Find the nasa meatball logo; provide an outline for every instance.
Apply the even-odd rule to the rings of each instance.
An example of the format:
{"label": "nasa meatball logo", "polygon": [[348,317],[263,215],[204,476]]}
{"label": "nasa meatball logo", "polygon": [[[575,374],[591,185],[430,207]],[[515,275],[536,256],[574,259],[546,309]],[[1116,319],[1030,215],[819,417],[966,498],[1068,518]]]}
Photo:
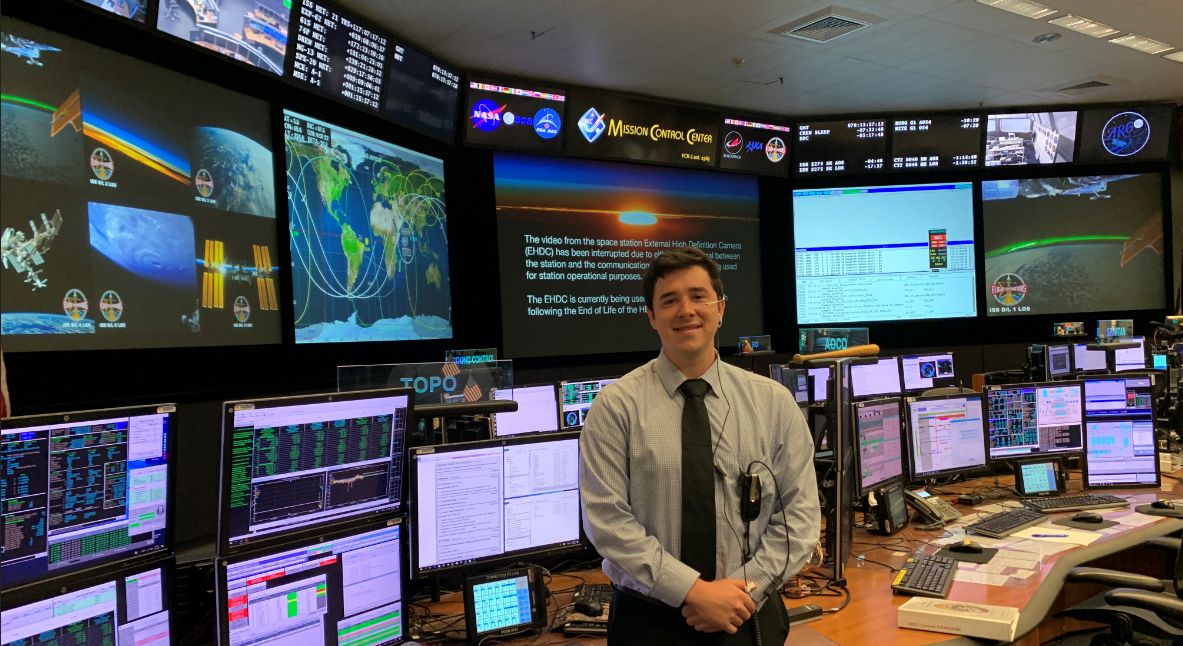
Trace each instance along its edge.
{"label": "nasa meatball logo", "polygon": [[1117,157],[1128,157],[1141,151],[1149,141],[1150,133],[1150,126],[1148,120],[1142,115],[1136,112],[1126,111],[1113,116],[1106,124],[1102,132],[1102,143],[1106,150]]}
{"label": "nasa meatball logo", "polygon": [[[470,118],[475,128],[486,132],[490,132],[498,128],[502,122],[502,113],[506,106],[499,106],[494,101],[483,99],[476,102],[473,106]],[[509,116],[510,121],[512,124],[512,116]]]}
{"label": "nasa meatball logo", "polygon": [[1013,273],[1004,273],[996,278],[991,285],[990,290],[991,294],[999,304],[1007,307],[1018,305],[1026,296],[1028,287],[1026,282],[1019,276]]}

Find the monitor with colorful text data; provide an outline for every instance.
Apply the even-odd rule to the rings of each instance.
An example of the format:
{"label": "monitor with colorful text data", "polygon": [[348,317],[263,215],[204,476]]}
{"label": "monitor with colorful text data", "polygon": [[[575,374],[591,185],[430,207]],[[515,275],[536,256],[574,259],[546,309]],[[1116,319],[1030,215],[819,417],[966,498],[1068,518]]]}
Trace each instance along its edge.
{"label": "monitor with colorful text data", "polygon": [[1157,487],[1159,483],[1158,459],[1155,437],[1152,391],[1154,375],[1130,375],[1089,378],[1084,381],[1086,461],[1085,468],[1085,488],[1113,487]]}
{"label": "monitor with colorful text data", "polygon": [[899,480],[904,472],[903,464],[904,446],[900,405],[898,397],[861,402],[854,405],[854,416],[857,432],[860,490],[865,493],[885,483]]}
{"label": "monitor with colorful text data", "polygon": [[988,440],[981,395],[976,393],[941,396],[910,398],[906,400],[908,409],[909,463],[912,479],[919,479],[958,474],[982,469],[989,463]]}
{"label": "monitor with colorful text data", "polygon": [[988,407],[991,459],[1035,457],[1051,453],[1075,453],[1083,450],[1083,388],[1081,382],[1057,382],[1051,383],[987,386],[984,391]]}
{"label": "monitor with colorful text data", "polygon": [[592,404],[603,388],[617,380],[615,378],[588,381],[560,382],[559,387],[560,421],[562,430],[572,430],[581,429]]}

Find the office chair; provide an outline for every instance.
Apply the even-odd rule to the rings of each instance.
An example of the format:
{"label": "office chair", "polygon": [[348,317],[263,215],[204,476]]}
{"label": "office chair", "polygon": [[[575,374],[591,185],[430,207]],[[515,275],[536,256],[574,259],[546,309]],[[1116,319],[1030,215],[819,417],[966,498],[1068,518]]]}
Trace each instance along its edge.
{"label": "office chair", "polygon": [[1144,542],[1146,546],[1175,552],[1176,557],[1171,580],[1160,580],[1148,576],[1090,567],[1077,567],[1067,572],[1066,581],[1070,583],[1094,583],[1115,588],[1099,594],[1055,615],[1110,624],[1110,633],[1097,635],[1091,642],[1091,646],[1150,646],[1151,643],[1136,637],[1141,635],[1178,642],[1183,639],[1183,539],[1155,538]]}

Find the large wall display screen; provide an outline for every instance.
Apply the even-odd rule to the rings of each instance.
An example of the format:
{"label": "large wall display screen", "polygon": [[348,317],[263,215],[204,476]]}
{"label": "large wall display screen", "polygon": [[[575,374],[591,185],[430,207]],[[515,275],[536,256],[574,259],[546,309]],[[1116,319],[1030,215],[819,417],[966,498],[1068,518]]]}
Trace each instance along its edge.
{"label": "large wall display screen", "polygon": [[987,316],[1084,313],[1102,311],[1156,309],[1164,307],[1162,178],[1156,174],[1021,179],[982,182]]}
{"label": "large wall display screen", "polygon": [[661,164],[705,168],[715,168],[720,117],[717,112],[637,99],[611,93],[578,90],[571,92],[567,131],[567,153],[574,156],[609,159],[652,162]]}
{"label": "large wall display screen", "polygon": [[542,153],[559,154],[562,150],[564,112],[567,98],[562,90],[514,82],[470,77],[466,97],[466,119],[462,124],[465,144]]}
{"label": "large wall display screen", "polygon": [[886,121],[882,119],[869,120],[798,123],[793,155],[797,174],[848,174],[883,171],[887,145],[885,135]]}
{"label": "large wall display screen", "polygon": [[1168,154],[1174,108],[1167,106],[1141,106],[1088,110],[1082,112],[1080,162],[1138,161],[1167,158]]}
{"label": "large wall display screen", "polygon": [[1,60],[3,130],[0,148],[0,226],[4,267],[0,271],[0,316],[6,351],[109,349],[277,343],[281,341],[274,172],[267,104],[11,19],[5,19]]}
{"label": "large wall display screen", "polygon": [[641,293],[640,274],[657,254],[686,244],[700,247],[718,262],[728,300],[721,344],[736,344],[738,336],[762,333],[758,192],[756,177],[619,164],[498,154],[494,157],[504,339],[507,356],[515,357],[655,350],[660,342],[650,327]]}
{"label": "large wall display screen", "polygon": [[931,116],[916,118],[901,118],[892,120],[892,170],[932,170],[980,166],[981,116]]}
{"label": "large wall display screen", "polygon": [[292,80],[337,98],[376,112],[380,109],[380,98],[389,41],[386,35],[366,26],[350,15],[313,0],[302,0],[297,22],[297,34],[293,46]]}
{"label": "large wall display screen", "polygon": [[1001,166],[1069,163],[1073,162],[1077,124],[1077,111],[1058,112],[991,114],[987,120],[987,138],[985,160],[985,166]]}
{"label": "large wall display screen", "polygon": [[783,177],[789,174],[788,147],[791,140],[792,127],[784,123],[776,124],[759,121],[731,118],[724,118],[722,128],[723,138],[721,142],[720,161],[720,169],[757,173]]}
{"label": "large wall display screen", "polygon": [[443,161],[306,116],[284,111],[284,128],[296,343],[314,343],[452,338],[450,283]]}
{"label": "large wall display screen", "polygon": [[432,137],[451,143],[454,139],[455,119],[459,94],[460,75],[450,68],[407,45],[395,42],[392,47],[392,56],[389,65],[385,104],[385,116],[402,125]]}
{"label": "large wall display screen", "polygon": [[283,73],[287,46],[292,0],[224,0],[217,2],[210,0],[159,0],[158,6],[157,29],[209,50],[279,75]]}
{"label": "large wall display screen", "polygon": [[971,317],[976,315],[975,268],[972,183],[795,190],[793,200],[799,325],[838,323]]}

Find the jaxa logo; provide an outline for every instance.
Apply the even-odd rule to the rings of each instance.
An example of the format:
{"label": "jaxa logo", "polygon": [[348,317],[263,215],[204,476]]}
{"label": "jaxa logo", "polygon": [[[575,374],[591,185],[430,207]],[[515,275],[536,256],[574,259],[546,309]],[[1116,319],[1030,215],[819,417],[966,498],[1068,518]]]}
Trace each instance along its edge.
{"label": "jaxa logo", "polygon": [[583,114],[578,123],[578,128],[587,141],[591,143],[600,137],[606,129],[604,121],[606,115],[599,113],[593,106]]}

